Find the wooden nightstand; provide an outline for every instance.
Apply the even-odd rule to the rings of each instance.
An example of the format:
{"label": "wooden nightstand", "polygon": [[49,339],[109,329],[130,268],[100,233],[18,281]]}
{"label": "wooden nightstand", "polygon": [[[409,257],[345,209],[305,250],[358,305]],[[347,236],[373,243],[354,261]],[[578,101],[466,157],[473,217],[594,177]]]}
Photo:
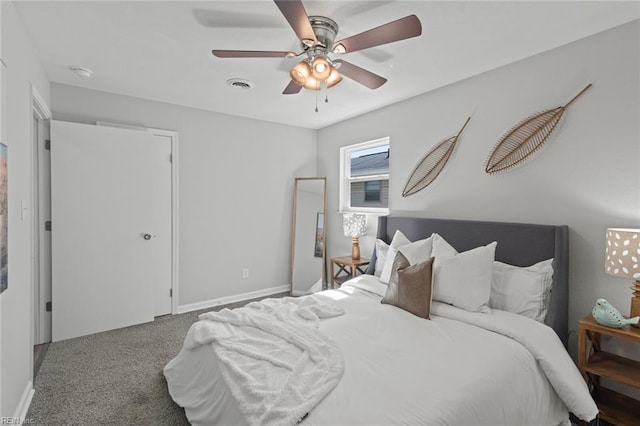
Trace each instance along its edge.
{"label": "wooden nightstand", "polygon": [[600,411],[599,418],[619,426],[640,424],[640,401],[601,386],[600,381],[601,377],[636,388],[640,390],[640,362],[606,352],[601,349],[601,336],[605,335],[630,341],[640,344],[640,329],[627,326],[620,329],[606,327],[599,324],[593,319],[592,315],[588,315],[579,321],[578,340],[578,367],[585,378]]}
{"label": "wooden nightstand", "polygon": [[[358,260],[353,260],[351,256],[344,256],[342,257],[335,257],[330,259],[331,265],[331,280],[332,286],[338,285],[339,286],[344,282],[360,274],[364,273],[366,269],[361,268],[369,264],[370,260],[362,257]],[[336,272],[335,270],[337,266],[338,270]]]}

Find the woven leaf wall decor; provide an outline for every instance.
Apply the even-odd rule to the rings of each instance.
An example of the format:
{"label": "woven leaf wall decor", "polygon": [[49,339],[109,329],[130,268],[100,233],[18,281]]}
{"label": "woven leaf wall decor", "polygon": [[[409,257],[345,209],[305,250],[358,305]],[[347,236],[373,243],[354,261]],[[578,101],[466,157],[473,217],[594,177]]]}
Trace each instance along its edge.
{"label": "woven leaf wall decor", "polygon": [[418,163],[413,171],[408,178],[401,196],[406,197],[416,193],[432,183],[440,173],[446,164],[452,154],[458,139],[471,118],[470,116],[456,135],[444,140],[438,144],[426,154]]}
{"label": "woven leaf wall decor", "polygon": [[535,114],[524,119],[506,133],[499,141],[494,148],[486,162],[485,169],[486,173],[493,174],[499,172],[505,171],[522,162],[541,147],[554,131],[568,106],[572,103],[589,88],[593,85],[589,84],[568,102],[564,105]]}

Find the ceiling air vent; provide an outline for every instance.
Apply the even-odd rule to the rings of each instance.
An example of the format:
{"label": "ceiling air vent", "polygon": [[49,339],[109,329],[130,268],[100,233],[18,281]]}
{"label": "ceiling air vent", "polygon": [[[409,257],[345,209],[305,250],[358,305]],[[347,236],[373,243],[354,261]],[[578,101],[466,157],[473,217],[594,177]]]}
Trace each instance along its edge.
{"label": "ceiling air vent", "polygon": [[249,90],[253,88],[254,84],[254,83],[248,80],[238,78],[235,78],[227,80],[227,84],[232,87],[235,88],[245,90]]}

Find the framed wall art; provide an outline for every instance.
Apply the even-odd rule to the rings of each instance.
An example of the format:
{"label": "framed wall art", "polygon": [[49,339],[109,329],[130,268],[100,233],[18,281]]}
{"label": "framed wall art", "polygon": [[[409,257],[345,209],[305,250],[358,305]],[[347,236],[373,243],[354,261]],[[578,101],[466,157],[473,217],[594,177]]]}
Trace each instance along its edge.
{"label": "framed wall art", "polygon": [[3,143],[0,143],[0,293],[8,288],[8,207],[8,167],[7,169],[8,152],[7,145]]}

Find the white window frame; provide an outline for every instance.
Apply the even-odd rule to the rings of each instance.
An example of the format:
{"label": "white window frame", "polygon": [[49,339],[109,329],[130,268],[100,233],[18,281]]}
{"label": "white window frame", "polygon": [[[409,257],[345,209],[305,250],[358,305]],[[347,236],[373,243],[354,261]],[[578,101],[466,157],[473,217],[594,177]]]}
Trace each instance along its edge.
{"label": "white window frame", "polygon": [[384,137],[374,140],[347,146],[340,148],[340,194],[339,209],[340,213],[353,212],[389,214],[389,208],[371,207],[351,207],[351,203],[350,196],[351,196],[350,187],[352,182],[378,180],[389,180],[389,173],[383,174],[371,175],[355,177],[351,177],[350,173],[351,167],[351,152],[358,151],[383,145],[390,145],[390,137]]}

